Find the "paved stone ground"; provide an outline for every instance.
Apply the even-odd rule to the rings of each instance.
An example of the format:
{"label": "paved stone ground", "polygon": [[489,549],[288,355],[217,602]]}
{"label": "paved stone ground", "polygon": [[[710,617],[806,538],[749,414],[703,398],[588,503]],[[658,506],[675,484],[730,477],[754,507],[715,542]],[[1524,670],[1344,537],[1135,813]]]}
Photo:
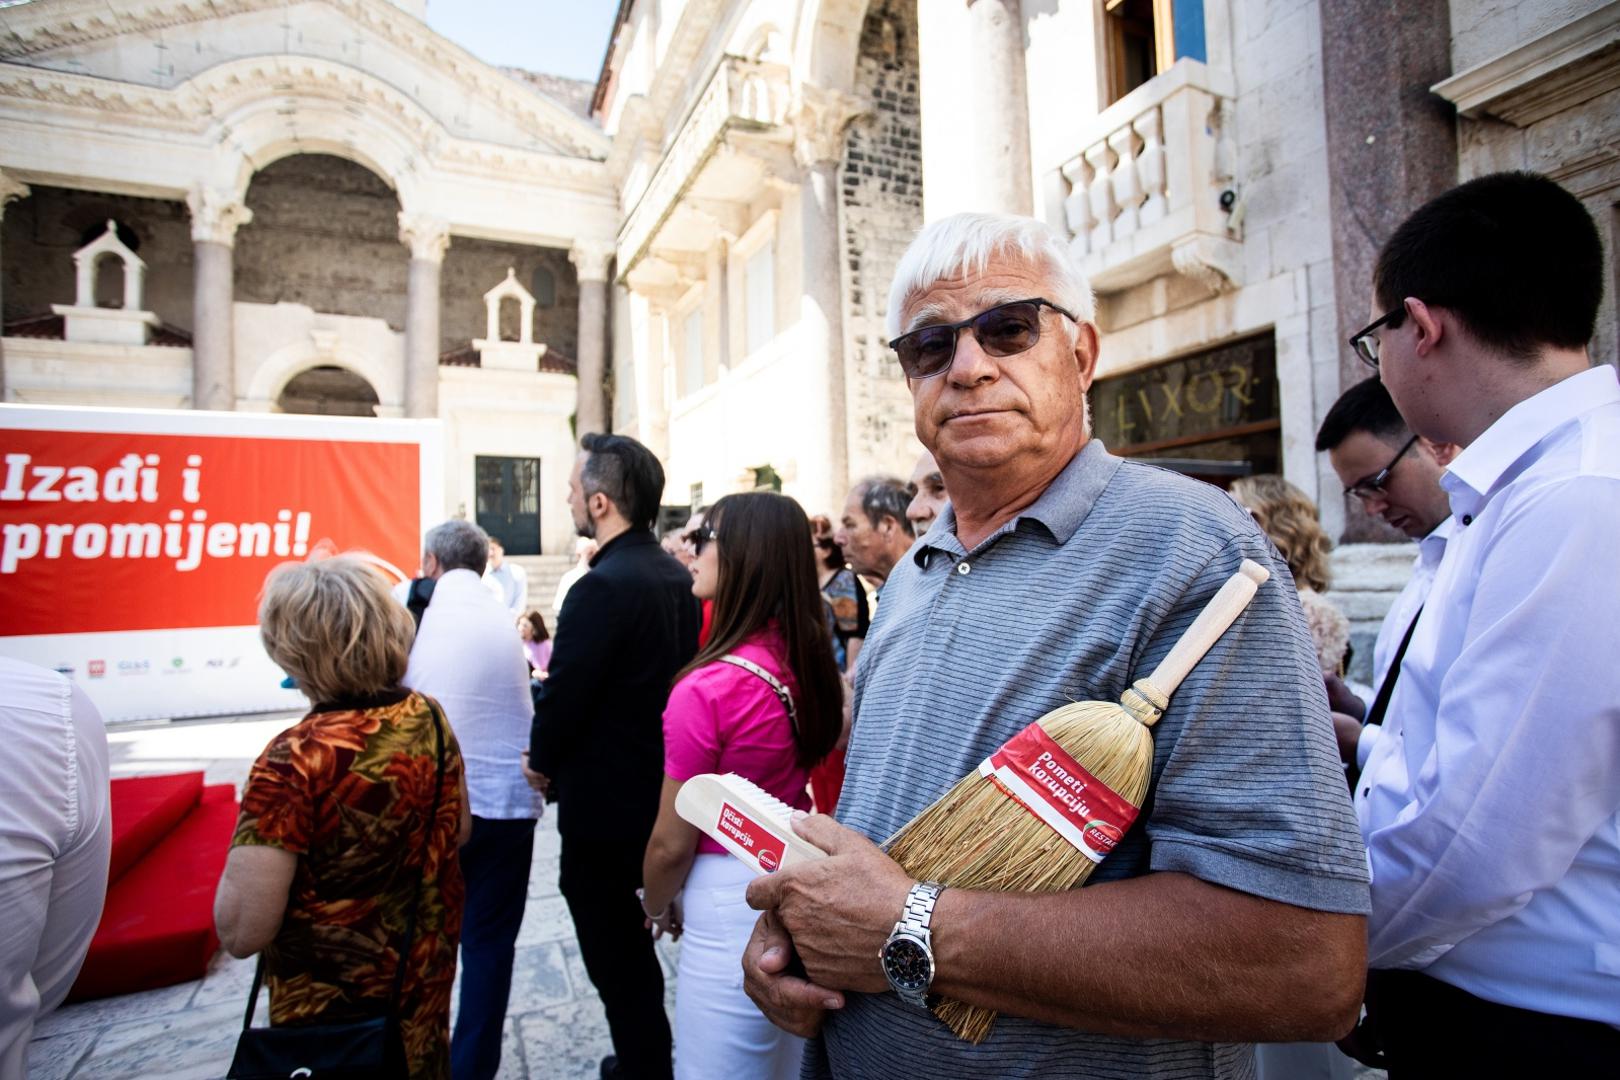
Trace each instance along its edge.
{"label": "paved stone ground", "polygon": [[[62,1007],[37,1023],[30,1053],[30,1080],[114,1080],[161,1077],[165,1080],[213,1080],[224,1075],[233,1051],[253,970],[253,960],[239,961],[220,951],[203,979],[182,985]],[[559,843],[553,815],[548,814],[538,828],[525,918],[520,934],[500,1072],[502,1080],[525,1080],[529,1077],[595,1080],[600,1058],[612,1051],[600,1002],[584,971],[567,908],[557,889]],[[114,777],[203,769],[208,783],[242,784],[255,757],[272,736],[296,717],[176,723],[114,730],[109,736]],[[673,1009],[675,945],[659,944],[667,981],[666,1007]],[[260,993],[260,1021],[264,1019],[266,994]]]}

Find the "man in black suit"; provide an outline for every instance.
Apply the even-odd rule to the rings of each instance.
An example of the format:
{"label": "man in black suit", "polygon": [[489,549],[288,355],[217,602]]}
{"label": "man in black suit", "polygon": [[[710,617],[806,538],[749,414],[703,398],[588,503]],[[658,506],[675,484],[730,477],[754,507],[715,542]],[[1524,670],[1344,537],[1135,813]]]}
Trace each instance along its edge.
{"label": "man in black suit", "polygon": [[579,534],[598,541],[591,569],[572,586],[561,609],[548,676],[537,691],[526,773],[535,787],[557,801],[561,851],[560,888],[573,918],[586,970],[602,998],[616,1054],[603,1060],[601,1076],[661,1080],[671,1075],[671,1036],[663,1003],[663,978],[637,897],[644,851],[657,815],[663,774],[662,714],[674,674],[696,654],[701,613],[689,572],[661,549],[652,532],[664,483],[663,467],[644,445],[623,435],[586,434],[570,480],[570,506]]}

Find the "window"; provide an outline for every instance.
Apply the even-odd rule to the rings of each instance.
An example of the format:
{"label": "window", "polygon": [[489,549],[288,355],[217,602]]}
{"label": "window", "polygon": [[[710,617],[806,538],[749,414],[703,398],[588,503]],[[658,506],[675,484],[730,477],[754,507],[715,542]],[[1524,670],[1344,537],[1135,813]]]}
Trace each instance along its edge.
{"label": "window", "polygon": [[1202,0],[1104,0],[1105,35],[1108,58],[1110,101],[1119,99],[1184,57],[1205,61],[1206,54]]}
{"label": "window", "polygon": [[746,353],[751,355],[771,340],[775,334],[774,242],[768,241],[747,259],[745,270],[746,308]]}
{"label": "window", "polygon": [[704,346],[704,310],[700,305],[686,316],[684,324],[684,393],[689,394],[701,388],[706,383],[706,361]]}

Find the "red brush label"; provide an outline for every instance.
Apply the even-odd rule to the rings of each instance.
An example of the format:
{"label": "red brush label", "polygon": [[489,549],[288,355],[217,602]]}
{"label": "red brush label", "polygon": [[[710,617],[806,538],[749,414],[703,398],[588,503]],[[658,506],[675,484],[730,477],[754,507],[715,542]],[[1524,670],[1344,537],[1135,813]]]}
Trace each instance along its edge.
{"label": "red brush label", "polygon": [[1037,724],[1033,722],[984,761],[979,768],[980,774],[997,782],[1001,787],[1095,863],[1113,851],[1133,823],[1139,810],[1088,772]]}
{"label": "red brush label", "polygon": [[718,831],[746,852],[757,863],[761,870],[767,873],[773,872],[780,867],[786,842],[770,830],[760,825],[745,814],[728,803],[722,803],[717,825]]}

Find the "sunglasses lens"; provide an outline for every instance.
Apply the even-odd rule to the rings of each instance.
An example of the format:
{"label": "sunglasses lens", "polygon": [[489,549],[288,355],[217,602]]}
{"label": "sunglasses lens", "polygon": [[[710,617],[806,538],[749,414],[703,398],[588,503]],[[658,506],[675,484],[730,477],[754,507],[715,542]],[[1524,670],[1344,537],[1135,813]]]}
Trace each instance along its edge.
{"label": "sunglasses lens", "polygon": [[943,370],[950,362],[954,352],[956,331],[945,327],[927,327],[905,336],[896,343],[896,352],[903,371],[910,378],[924,378]]}
{"label": "sunglasses lens", "polygon": [[1031,348],[1039,338],[1039,305],[1019,303],[1001,306],[984,313],[974,320],[972,328],[976,339],[985,352],[993,356],[1002,357],[1015,355]]}

